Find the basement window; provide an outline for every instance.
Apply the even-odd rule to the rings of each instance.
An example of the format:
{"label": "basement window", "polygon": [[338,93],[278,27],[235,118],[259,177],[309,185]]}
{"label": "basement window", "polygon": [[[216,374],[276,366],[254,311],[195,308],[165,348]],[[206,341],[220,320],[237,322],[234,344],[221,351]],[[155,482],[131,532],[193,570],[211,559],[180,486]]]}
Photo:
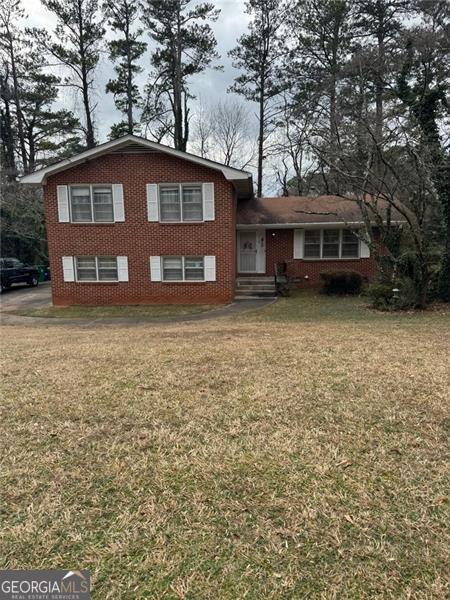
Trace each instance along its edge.
{"label": "basement window", "polygon": [[81,256],[75,258],[76,268],[76,275],[77,281],[82,282],[113,281],[118,281],[117,257],[99,256]]}
{"label": "basement window", "polygon": [[162,275],[163,281],[204,281],[204,257],[180,256],[167,256],[162,258]]}

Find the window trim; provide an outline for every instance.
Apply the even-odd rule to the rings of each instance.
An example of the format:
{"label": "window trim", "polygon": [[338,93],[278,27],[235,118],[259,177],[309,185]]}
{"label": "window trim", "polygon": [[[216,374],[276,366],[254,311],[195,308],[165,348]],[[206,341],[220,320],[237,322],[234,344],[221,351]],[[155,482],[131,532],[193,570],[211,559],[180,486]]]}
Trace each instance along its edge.
{"label": "window trim", "polygon": [[[189,284],[194,283],[206,283],[205,274],[205,255],[163,255],[160,257],[161,261],[161,283],[170,283],[168,284],[176,283],[174,284],[187,283]],[[182,262],[182,279],[178,280],[168,280],[164,278],[164,258],[181,258]],[[203,258],[203,279],[186,279],[185,272],[185,258]]]}
{"label": "window trim", "polygon": [[[359,260],[361,257],[361,247],[359,239],[351,228],[327,228],[315,229],[305,229],[303,237],[303,260],[308,261],[346,261]],[[323,247],[324,231],[339,231],[339,256],[331,257],[323,257]],[[320,257],[305,257],[306,237],[306,233],[309,231],[316,231],[320,231]],[[357,239],[357,256],[345,257],[347,256],[342,256],[343,236],[344,230],[352,231]]]}
{"label": "window trim", "polygon": [[[87,255],[82,255],[78,256],[74,256],[74,278],[75,282],[85,284],[113,284],[119,282],[119,276],[117,256],[107,256],[110,258],[115,258],[116,262],[116,269],[117,277],[116,279],[102,280],[99,279],[99,274],[98,259],[100,258],[107,257],[106,255],[97,255],[93,256]],[[80,280],[78,276],[78,258],[95,258],[96,280]]]}
{"label": "window trim", "polygon": [[[205,222],[205,212],[204,201],[203,182],[185,182],[179,183],[163,182],[158,184],[158,219],[161,224],[196,224]],[[189,187],[200,187],[201,199],[202,218],[199,220],[183,220],[183,204],[182,191],[184,186]],[[180,214],[180,220],[162,220],[161,215],[161,188],[165,187],[178,187],[179,192]]]}
{"label": "window trim", "polygon": [[[115,214],[113,184],[103,183],[77,183],[68,185],[68,201],[69,207],[70,223],[78,225],[89,225],[93,224],[98,225],[105,225],[114,224],[116,215]],[[72,188],[84,188],[82,187],[89,188],[90,191],[91,221],[74,221],[72,211]],[[93,188],[96,187],[109,187],[111,191],[112,217],[112,221],[98,221],[94,220],[94,205]]]}

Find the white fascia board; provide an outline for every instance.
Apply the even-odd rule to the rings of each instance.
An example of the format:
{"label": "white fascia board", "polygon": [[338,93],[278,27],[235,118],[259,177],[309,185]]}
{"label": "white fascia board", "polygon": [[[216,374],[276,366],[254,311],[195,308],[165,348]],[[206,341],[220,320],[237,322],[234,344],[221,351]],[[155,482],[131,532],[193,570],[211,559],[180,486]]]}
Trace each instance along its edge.
{"label": "white fascia board", "polygon": [[[294,223],[259,224],[261,223],[250,224],[237,224],[236,229],[253,229],[257,228],[272,229],[305,229],[312,228],[310,229],[325,228],[335,228],[339,227],[346,228],[347,226],[364,227],[364,221],[340,221],[338,222],[334,222]],[[401,224],[406,221],[391,221],[392,224]]]}
{"label": "white fascia board", "polygon": [[237,224],[237,229],[245,229],[250,227],[256,227],[268,229],[302,228],[315,228],[322,227],[322,228],[327,226],[332,227],[344,227],[347,225],[354,225],[363,226],[363,222],[359,221],[350,222],[338,221],[340,222],[335,222],[297,223],[286,223],[264,224]]}
{"label": "white fascia board", "polygon": [[50,166],[24,176],[18,181],[23,184],[34,185],[41,185],[45,183],[47,176],[67,169],[114,150],[119,150],[123,145],[125,148],[128,143],[135,143],[151,149],[177,157],[187,161],[220,171],[228,181],[240,181],[251,180],[251,174],[247,172],[236,169],[187,153],[129,134],[120,138],[105,143],[83,152],[75,156]]}

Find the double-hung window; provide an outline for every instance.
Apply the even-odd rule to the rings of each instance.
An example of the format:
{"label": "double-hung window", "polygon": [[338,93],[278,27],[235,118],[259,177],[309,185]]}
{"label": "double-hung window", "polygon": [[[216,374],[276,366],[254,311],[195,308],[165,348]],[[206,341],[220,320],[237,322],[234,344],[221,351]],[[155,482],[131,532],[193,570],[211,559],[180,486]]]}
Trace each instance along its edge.
{"label": "double-hung window", "polygon": [[112,187],[104,185],[87,185],[83,186],[70,186],[70,199],[71,221],[77,223],[88,223],[92,222],[103,223],[114,222],[114,213]]}
{"label": "double-hung window", "polygon": [[342,230],[342,234],[341,255],[342,258],[355,258],[359,257],[359,240],[353,231],[349,230]]}
{"label": "double-hung window", "polygon": [[322,235],[322,258],[340,258],[340,230],[323,230]]}
{"label": "double-hung window", "polygon": [[105,256],[77,256],[75,259],[77,281],[84,282],[107,281],[118,281],[117,257]]}
{"label": "double-hung window", "polygon": [[304,258],[321,258],[321,230],[305,230],[304,245]]}
{"label": "double-hung window", "polygon": [[163,281],[205,281],[204,266],[204,257],[182,256],[167,256],[162,258],[162,277]]}
{"label": "double-hung window", "polygon": [[346,229],[324,229],[322,230],[305,230],[304,235],[304,250],[303,255],[305,259],[330,259],[359,258],[359,240],[353,231]]}
{"label": "double-hung window", "polygon": [[203,207],[202,186],[193,184],[164,184],[159,186],[160,220],[163,222],[197,222],[203,220]]}

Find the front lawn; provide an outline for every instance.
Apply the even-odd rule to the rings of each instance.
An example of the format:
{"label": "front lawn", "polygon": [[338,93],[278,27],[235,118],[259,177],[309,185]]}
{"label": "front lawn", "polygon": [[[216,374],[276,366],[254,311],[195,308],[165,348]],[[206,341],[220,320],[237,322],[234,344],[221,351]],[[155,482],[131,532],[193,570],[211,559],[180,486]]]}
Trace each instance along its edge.
{"label": "front lawn", "polygon": [[329,598],[445,598],[449,596],[448,571],[449,474],[447,461],[450,427],[448,362],[450,321],[444,311],[397,315],[374,313],[362,307],[360,299],[337,299],[301,294],[253,313],[201,322],[94,328],[3,326],[0,440],[0,568],[90,568],[95,600],[171,599],[210,600]]}
{"label": "front lawn", "polygon": [[277,303],[271,305],[262,311],[255,312],[253,316],[255,320],[264,320],[270,322],[309,322],[316,323],[357,322],[377,324],[398,323],[406,325],[422,324],[430,318],[434,319],[437,313],[450,318],[450,304],[430,305],[426,311],[402,311],[388,312],[376,310],[369,308],[369,301],[364,295],[358,296],[330,296],[307,290],[298,290],[292,292],[289,297],[278,299]]}
{"label": "front lawn", "polygon": [[174,305],[166,304],[164,305],[129,305],[117,306],[113,305],[109,306],[73,306],[61,307],[49,306],[37,308],[26,308],[9,311],[13,314],[22,316],[52,318],[83,318],[94,319],[98,318],[131,317],[156,318],[163,317],[174,317],[201,313],[218,307],[211,305]]}

